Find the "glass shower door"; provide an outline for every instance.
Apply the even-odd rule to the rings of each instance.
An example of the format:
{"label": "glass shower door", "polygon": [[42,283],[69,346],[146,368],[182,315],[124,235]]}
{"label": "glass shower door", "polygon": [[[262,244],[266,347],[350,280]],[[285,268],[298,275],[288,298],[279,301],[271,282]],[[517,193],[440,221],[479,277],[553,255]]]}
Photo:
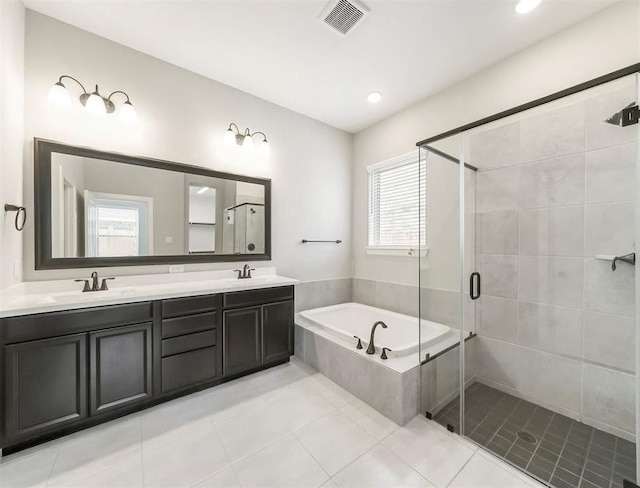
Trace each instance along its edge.
{"label": "glass shower door", "polygon": [[[556,487],[621,487],[623,479],[636,480],[637,381],[636,362],[637,315],[639,283],[636,266],[623,262],[612,269],[613,258],[632,253],[640,240],[638,198],[638,125],[621,126],[622,109],[639,100],[636,75],[630,75],[524,110],[460,134],[461,160],[478,168],[470,179],[464,166],[458,166],[461,210],[460,254],[461,319],[471,331],[474,317],[476,334],[460,347],[466,352],[460,364],[466,386],[461,393],[462,433],[475,443],[548,485]],[[469,283],[473,272],[480,273],[481,291],[478,300],[469,299],[477,285]],[[468,186],[474,186],[475,196],[471,198]]]}

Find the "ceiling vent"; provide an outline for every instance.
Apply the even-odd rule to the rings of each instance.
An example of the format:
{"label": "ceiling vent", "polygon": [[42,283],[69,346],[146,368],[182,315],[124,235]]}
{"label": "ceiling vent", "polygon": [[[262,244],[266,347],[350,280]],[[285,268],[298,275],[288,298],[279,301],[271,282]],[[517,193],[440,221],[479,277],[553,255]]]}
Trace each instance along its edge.
{"label": "ceiling vent", "polygon": [[370,10],[357,0],[332,0],[323,11],[320,17],[321,22],[339,33],[344,37],[355,28],[364,18]]}

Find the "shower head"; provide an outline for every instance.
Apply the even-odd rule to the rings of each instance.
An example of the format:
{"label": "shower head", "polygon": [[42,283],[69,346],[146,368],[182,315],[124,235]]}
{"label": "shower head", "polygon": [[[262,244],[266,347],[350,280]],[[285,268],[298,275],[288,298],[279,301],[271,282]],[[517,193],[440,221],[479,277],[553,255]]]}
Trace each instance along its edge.
{"label": "shower head", "polygon": [[627,124],[622,124],[625,120],[624,115],[625,110],[629,109],[637,105],[635,102],[631,102],[631,103],[618,112],[617,112],[603,122],[622,127]]}

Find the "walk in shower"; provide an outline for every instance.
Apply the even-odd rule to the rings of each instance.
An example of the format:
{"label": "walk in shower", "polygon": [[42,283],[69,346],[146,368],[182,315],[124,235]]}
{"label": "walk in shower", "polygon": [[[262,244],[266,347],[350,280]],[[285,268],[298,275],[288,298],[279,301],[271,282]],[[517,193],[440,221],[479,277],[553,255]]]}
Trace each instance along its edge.
{"label": "walk in shower", "polygon": [[638,266],[633,259],[640,240],[638,200],[639,179],[637,106],[639,66],[635,66],[419,143],[420,160],[426,165],[426,193],[426,255],[420,254],[420,317],[453,326],[459,332],[460,344],[434,355],[420,350],[420,412],[553,487],[621,488],[624,479],[636,482],[637,381],[636,350],[638,295]]}

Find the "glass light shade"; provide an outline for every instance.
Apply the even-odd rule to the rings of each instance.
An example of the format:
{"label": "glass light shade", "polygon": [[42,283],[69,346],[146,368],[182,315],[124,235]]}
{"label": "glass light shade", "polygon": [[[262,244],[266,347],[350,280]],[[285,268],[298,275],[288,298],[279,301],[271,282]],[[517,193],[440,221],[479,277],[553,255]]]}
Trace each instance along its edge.
{"label": "glass light shade", "polygon": [[129,123],[135,123],[137,119],[136,111],[132,104],[127,100],[121,107],[119,112],[119,116],[122,121]]}
{"label": "glass light shade", "polygon": [[516,4],[515,11],[519,14],[525,14],[530,12],[536,8],[541,2],[541,0],[521,0]]}
{"label": "glass light shade", "polygon": [[231,128],[229,128],[225,133],[224,140],[226,145],[229,146],[233,146],[235,143],[235,134]]}
{"label": "glass light shade", "polygon": [[260,146],[259,150],[261,154],[268,156],[270,153],[270,146],[267,140],[264,140],[260,145]]}
{"label": "glass light shade", "polygon": [[61,82],[57,82],[51,87],[48,98],[49,102],[53,105],[57,107],[64,108],[71,108],[71,99],[69,94],[65,86]]}
{"label": "glass light shade", "polygon": [[243,149],[248,150],[252,150],[254,147],[254,142],[252,137],[248,135],[246,135],[243,142]]}
{"label": "glass light shade", "polygon": [[88,98],[86,102],[85,108],[89,113],[100,116],[106,115],[106,107],[104,102],[100,95],[96,94],[97,93],[92,93]]}

